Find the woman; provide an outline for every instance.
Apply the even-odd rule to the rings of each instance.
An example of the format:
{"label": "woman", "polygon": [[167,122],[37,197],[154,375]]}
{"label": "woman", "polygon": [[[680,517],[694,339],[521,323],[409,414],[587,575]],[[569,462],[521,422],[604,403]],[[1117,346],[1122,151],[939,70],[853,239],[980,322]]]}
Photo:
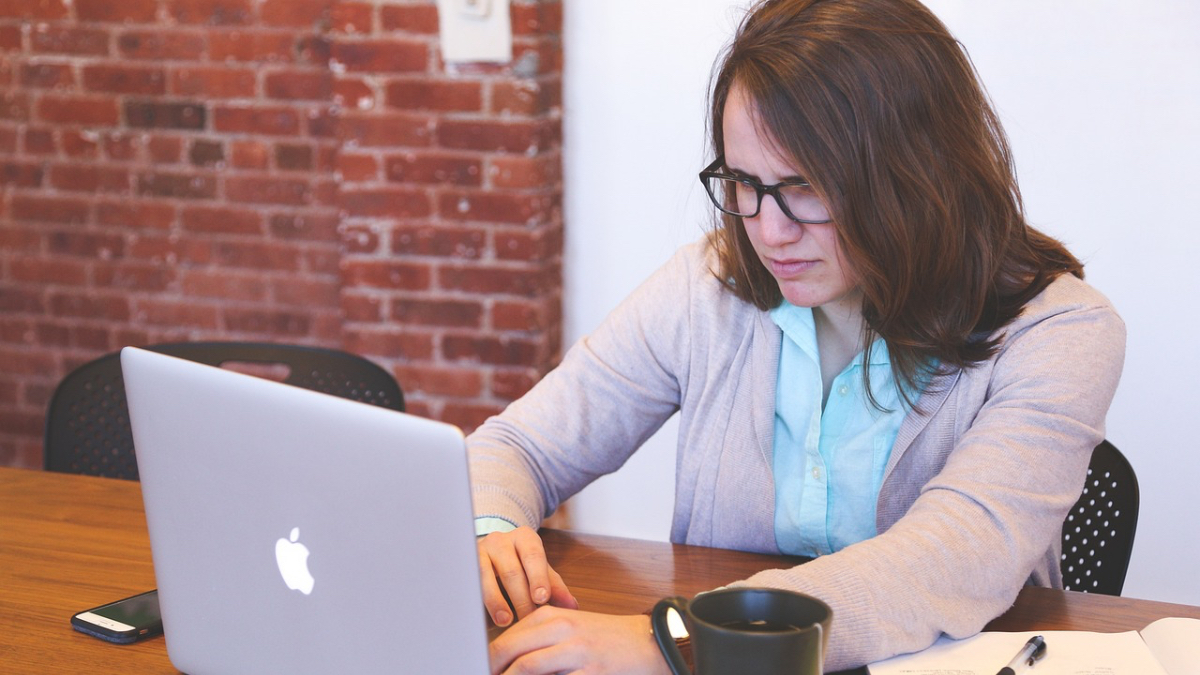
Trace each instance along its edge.
{"label": "woman", "polygon": [[[485,604],[498,625],[521,619],[492,644],[493,672],[666,672],[644,618],[581,613],[560,577],[548,566],[535,530],[542,517],[595,478],[618,468],[671,414],[680,413],[673,542],[816,557],[798,568],[765,571],[735,584],[793,589],[818,596],[835,610],[826,668],[849,668],[930,645],[940,634],[968,637],[1009,606],[1024,583],[1061,587],[1058,552],[1061,521],[1081,490],[1091,449],[1098,443],[1123,362],[1124,326],[1106,298],[1082,282],[1082,266],[1062,245],[1026,224],[1006,141],[965,53],[937,19],[916,0],[765,0],[750,12],[721,63],[712,94],[711,131],[716,160],[700,175],[723,220],[712,235],[683,249],[630,297],[528,394],[468,438],[480,528]],[[518,616],[511,616],[499,587],[504,587]]]}

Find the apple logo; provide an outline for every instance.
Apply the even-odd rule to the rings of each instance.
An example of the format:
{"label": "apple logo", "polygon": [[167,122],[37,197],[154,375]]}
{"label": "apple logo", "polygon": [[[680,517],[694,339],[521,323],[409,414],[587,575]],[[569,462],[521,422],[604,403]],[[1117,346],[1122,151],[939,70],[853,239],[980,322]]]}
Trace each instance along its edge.
{"label": "apple logo", "polygon": [[297,542],[299,535],[299,527],[294,527],[290,534],[290,540],[282,538],[276,541],[275,551],[278,568],[285,582],[289,589],[301,591],[304,595],[309,595],[312,591],[315,581],[308,569],[307,561],[310,553],[307,547]]}

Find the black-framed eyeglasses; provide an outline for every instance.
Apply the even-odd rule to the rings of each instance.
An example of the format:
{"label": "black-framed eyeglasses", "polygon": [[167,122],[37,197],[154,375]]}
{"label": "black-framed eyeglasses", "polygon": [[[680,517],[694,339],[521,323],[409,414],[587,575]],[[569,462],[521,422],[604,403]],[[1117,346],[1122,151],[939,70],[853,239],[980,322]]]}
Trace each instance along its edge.
{"label": "black-framed eyeglasses", "polygon": [[718,171],[724,165],[724,158],[721,154],[715,161],[699,173],[699,177],[712,201],[717,208],[726,213],[745,218],[755,217],[759,214],[764,195],[771,195],[785,215],[794,221],[807,224],[821,224],[830,222],[831,217],[824,203],[809,183],[800,181],[787,181],[768,186],[747,178]]}

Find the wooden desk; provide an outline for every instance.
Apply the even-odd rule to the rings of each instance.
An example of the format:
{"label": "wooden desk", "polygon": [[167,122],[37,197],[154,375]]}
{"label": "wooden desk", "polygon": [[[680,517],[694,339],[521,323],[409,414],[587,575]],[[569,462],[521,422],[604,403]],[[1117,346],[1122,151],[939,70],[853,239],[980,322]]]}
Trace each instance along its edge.
{"label": "wooden desk", "polygon": [[[155,587],[139,483],[0,467],[0,672],[11,674],[56,672],[69,673],[176,673],[167,659],[164,640],[158,638],[127,646],[111,645],[73,631],[68,622],[74,612]],[[658,598],[668,595],[691,595],[766,568],[789,564],[789,559],[722,550],[546,530],[544,535],[549,557],[586,610],[619,613],[639,613],[648,610]],[[1135,630],[1162,616],[1200,617],[1200,607],[1030,588],[1022,591],[1014,607],[988,627],[1000,630],[1079,629],[1109,631]]]}

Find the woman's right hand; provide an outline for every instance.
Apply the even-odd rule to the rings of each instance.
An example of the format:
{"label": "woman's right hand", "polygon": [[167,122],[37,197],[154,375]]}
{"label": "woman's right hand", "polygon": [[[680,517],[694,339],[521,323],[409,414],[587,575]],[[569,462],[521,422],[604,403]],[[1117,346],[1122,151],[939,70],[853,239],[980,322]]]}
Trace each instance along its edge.
{"label": "woman's right hand", "polygon": [[493,622],[499,626],[507,626],[514,620],[512,613],[515,609],[517,619],[524,618],[539,606],[547,604],[568,609],[578,609],[578,603],[568,590],[560,575],[549,566],[540,536],[529,527],[521,527],[509,532],[495,532],[479,538],[477,545],[480,563],[484,605]]}

